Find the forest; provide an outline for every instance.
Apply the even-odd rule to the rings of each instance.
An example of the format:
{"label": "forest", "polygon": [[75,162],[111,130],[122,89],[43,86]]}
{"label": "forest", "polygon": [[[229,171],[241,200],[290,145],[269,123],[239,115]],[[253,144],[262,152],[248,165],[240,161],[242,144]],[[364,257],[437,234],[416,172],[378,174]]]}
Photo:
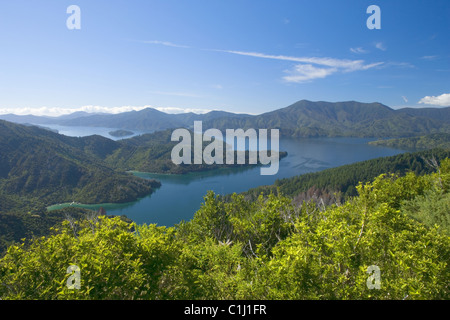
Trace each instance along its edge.
{"label": "forest", "polygon": [[[191,220],[172,227],[162,227],[155,225],[138,225],[118,217],[91,215],[82,219],[68,219],[52,229],[50,234],[22,243],[11,245],[0,261],[0,299],[118,299],[122,300],[135,299],[176,300],[191,299],[288,299],[328,300],[357,299],[403,300],[416,299],[449,299],[449,247],[450,159],[441,160],[431,173],[419,175],[411,171],[401,175],[387,172],[356,186],[357,195],[347,198],[345,202],[328,205],[312,200],[294,203],[290,197],[273,193],[258,196],[257,201],[247,200],[244,195],[233,194],[227,201],[210,192],[205,196],[203,204]],[[79,269],[79,289],[73,289],[73,273],[67,271],[71,265]],[[370,270],[375,267],[380,271],[378,287],[371,286]]]}
{"label": "forest", "polygon": [[400,149],[411,151],[426,150],[435,148],[450,149],[450,133],[435,133],[433,134],[413,137],[392,139],[386,139],[369,142],[370,145],[385,146]]}

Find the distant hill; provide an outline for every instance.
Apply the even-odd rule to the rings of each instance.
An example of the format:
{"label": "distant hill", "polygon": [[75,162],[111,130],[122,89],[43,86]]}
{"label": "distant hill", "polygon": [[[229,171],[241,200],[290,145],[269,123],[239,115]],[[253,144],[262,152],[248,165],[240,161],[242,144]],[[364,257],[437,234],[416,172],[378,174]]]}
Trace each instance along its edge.
{"label": "distant hill", "polygon": [[392,139],[380,140],[369,142],[370,145],[384,146],[411,151],[425,150],[435,148],[450,149],[450,133],[437,133],[429,135],[405,138]]}
{"label": "distant hill", "polygon": [[203,129],[216,128],[221,130],[243,128],[262,128],[266,129],[279,128],[282,136],[299,137],[335,137],[339,136],[392,138],[418,136],[434,133],[450,133],[450,107],[444,108],[408,108],[395,110],[379,103],[363,103],[354,101],[338,102],[330,102],[301,100],[287,107],[258,115],[238,114],[221,111],[214,111],[204,114],[187,113],[177,114],[169,114],[150,108],[117,114],[95,114],[77,113],[56,118],[46,117],[6,115],[0,115],[0,119],[21,123],[54,124],[69,126],[84,126],[105,127],[146,132],[151,132],[182,127],[191,128],[196,120],[203,121]]}

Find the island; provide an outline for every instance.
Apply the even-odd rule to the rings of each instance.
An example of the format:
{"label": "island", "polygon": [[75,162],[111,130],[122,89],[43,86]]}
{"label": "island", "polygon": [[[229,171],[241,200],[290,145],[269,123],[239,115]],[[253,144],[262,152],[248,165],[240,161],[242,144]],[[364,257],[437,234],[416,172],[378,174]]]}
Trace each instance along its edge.
{"label": "island", "polygon": [[130,136],[134,134],[135,133],[127,130],[123,130],[119,129],[120,130],[117,130],[109,132],[110,135],[114,137],[123,137]]}

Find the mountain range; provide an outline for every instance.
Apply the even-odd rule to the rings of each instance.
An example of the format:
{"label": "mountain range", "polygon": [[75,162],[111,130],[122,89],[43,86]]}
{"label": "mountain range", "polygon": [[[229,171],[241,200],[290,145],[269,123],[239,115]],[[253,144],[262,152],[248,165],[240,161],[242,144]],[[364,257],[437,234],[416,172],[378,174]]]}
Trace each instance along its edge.
{"label": "mountain range", "polygon": [[341,136],[364,137],[407,137],[442,132],[450,133],[450,107],[440,108],[416,108],[393,109],[380,103],[363,103],[354,101],[338,102],[316,102],[301,100],[289,106],[259,115],[239,114],[222,111],[213,111],[203,114],[188,113],[176,114],[168,114],[152,108],[115,114],[92,114],[81,112],[58,117],[20,116],[11,114],[5,115],[0,115],[0,119],[19,123],[48,124],[55,124],[67,126],[85,126],[115,128],[145,132],[151,132],[168,129],[182,128],[191,128],[194,121],[202,121],[204,130],[211,128],[222,130],[229,128],[256,128],[266,129],[279,128],[282,136],[289,137],[336,137]]}

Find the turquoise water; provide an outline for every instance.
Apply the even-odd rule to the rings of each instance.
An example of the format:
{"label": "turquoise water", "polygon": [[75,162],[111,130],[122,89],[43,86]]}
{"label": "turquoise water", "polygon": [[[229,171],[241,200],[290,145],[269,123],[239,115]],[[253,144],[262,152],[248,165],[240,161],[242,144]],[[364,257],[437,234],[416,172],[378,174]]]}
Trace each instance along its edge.
{"label": "turquoise water", "polygon": [[[122,204],[110,204],[91,206],[86,206],[97,210],[101,205],[106,209],[107,214],[120,215],[125,215],[139,224],[144,223],[155,223],[159,225],[171,226],[183,220],[187,221],[191,219],[200,206],[208,190],[212,190],[216,193],[221,194],[239,193],[258,186],[272,184],[278,179],[289,177],[374,158],[395,155],[404,151],[383,147],[367,145],[370,139],[356,138],[306,138],[292,139],[280,138],[280,150],[288,152],[288,156],[281,159],[278,174],[271,176],[261,176],[259,167],[253,167],[246,169],[222,169],[208,172],[194,173],[183,175],[167,175],[143,173],[136,172],[135,175],[145,178],[157,179],[161,181],[162,186],[149,196],[132,203]],[[73,135],[88,132],[81,127],[71,127],[70,131]],[[81,128],[77,133],[76,128]]]}

